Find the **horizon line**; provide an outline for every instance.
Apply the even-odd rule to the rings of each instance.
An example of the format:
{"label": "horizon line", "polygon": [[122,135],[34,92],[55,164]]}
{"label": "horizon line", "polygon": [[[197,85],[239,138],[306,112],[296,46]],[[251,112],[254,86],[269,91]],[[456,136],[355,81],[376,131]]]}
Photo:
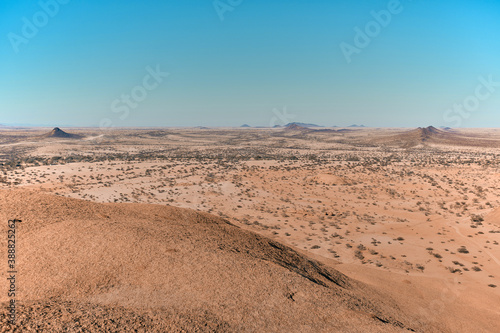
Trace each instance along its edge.
{"label": "horizon line", "polygon": [[[281,129],[285,128],[290,124],[273,127],[267,126],[245,126],[241,125],[237,126],[214,126],[204,125],[182,126],[119,126],[111,127],[89,126],[67,125],[43,125],[21,124],[0,124],[0,130],[9,128],[13,129],[18,128],[47,128],[51,129],[58,128],[93,129],[99,129],[105,131],[109,130],[132,129],[160,129],[173,128],[198,129],[202,128],[211,129],[221,128],[258,129]],[[308,128],[339,128],[368,129],[383,128],[381,129],[402,128],[421,128],[434,127],[440,129],[500,129],[500,127],[488,127],[484,126],[478,127],[470,127],[464,126],[456,127],[427,125],[429,126],[380,126],[358,125],[349,125],[343,126],[339,125],[327,126],[312,124],[309,126],[302,126]],[[292,124],[305,124],[299,122],[289,123]]]}

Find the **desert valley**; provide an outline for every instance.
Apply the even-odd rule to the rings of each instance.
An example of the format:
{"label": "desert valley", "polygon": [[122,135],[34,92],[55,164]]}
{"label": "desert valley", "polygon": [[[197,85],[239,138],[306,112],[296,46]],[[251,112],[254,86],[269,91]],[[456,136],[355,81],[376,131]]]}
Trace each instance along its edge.
{"label": "desert valley", "polygon": [[[0,214],[5,222],[0,229],[7,235],[7,219],[20,219],[18,234],[18,304],[16,326],[8,324],[7,293],[1,292],[3,331],[69,330],[74,331],[114,331],[123,326],[132,331],[260,332],[264,331],[301,332],[499,332],[500,323],[500,129],[407,128],[313,128],[292,124],[278,128],[131,128],[102,130],[94,128],[2,128],[0,132]],[[2,236],[0,245],[6,258],[7,240]],[[8,282],[3,278],[0,288],[8,291]]]}

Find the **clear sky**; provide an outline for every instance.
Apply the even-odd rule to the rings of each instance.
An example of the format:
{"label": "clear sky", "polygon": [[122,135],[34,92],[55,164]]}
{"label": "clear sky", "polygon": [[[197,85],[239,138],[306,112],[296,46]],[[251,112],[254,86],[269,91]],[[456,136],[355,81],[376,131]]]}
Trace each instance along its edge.
{"label": "clear sky", "polygon": [[388,0],[156,0],[86,0],[2,0],[0,6],[0,123],[63,126],[236,126],[246,123],[253,126],[281,125],[290,121],[316,123],[324,126],[359,124],[368,126],[407,127],[425,126],[500,127],[500,1],[496,0]]}

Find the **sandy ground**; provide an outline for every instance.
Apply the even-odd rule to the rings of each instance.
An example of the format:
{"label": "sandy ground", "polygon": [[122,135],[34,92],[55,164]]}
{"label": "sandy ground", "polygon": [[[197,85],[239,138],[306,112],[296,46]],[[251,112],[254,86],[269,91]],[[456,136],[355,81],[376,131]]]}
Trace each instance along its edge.
{"label": "sandy ground", "polygon": [[0,138],[0,152],[4,158],[0,188],[29,190],[102,203],[147,203],[183,207],[220,216],[235,225],[286,245],[374,288],[394,300],[403,311],[411,314],[412,322],[425,323],[414,326],[417,330],[431,331],[468,332],[472,330],[495,332],[500,329],[500,280],[500,209],[499,189],[500,133],[496,130],[380,129],[335,129],[322,130],[296,129],[132,129],[101,132],[89,129],[75,129],[70,131],[84,136],[79,140],[41,137],[47,130],[5,130]]}

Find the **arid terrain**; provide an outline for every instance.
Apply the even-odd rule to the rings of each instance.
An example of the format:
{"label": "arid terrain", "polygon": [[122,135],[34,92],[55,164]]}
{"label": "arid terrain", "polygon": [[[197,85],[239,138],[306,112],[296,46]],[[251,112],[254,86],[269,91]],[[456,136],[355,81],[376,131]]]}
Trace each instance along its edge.
{"label": "arid terrain", "polygon": [[[6,259],[7,219],[21,218],[18,236],[19,267],[17,323],[13,326],[7,323],[6,310],[0,315],[4,331],[54,330],[59,331],[115,330],[126,326],[129,331],[328,332],[500,332],[500,129],[376,128],[310,128],[294,125],[284,128],[196,128],[98,129],[2,128],[0,132],[0,214],[2,218],[0,245]],[[0,284],[0,302],[8,303],[6,278]],[[2,264],[2,276],[6,275],[6,265]]]}

